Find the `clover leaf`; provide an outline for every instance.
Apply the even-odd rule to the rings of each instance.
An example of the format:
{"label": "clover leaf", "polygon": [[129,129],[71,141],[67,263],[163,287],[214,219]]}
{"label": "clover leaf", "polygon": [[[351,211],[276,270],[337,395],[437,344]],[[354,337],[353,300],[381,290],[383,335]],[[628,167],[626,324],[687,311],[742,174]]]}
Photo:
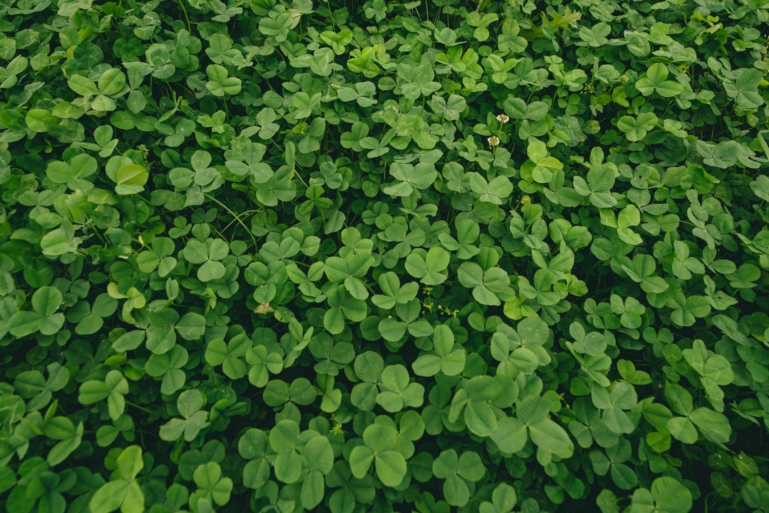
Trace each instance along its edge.
{"label": "clover leaf", "polygon": [[239,379],[246,375],[246,365],[240,358],[244,356],[251,348],[251,340],[243,334],[236,336],[226,343],[223,339],[213,339],[208,345],[205,354],[206,362],[213,366],[222,365],[222,369],[225,374],[232,379]]}
{"label": "clover leaf", "polygon": [[363,433],[363,439],[364,445],[360,445],[354,448],[349,456],[350,468],[354,476],[359,479],[364,477],[373,463],[377,476],[385,486],[394,487],[400,484],[407,472],[407,464],[405,459],[399,451],[392,449],[396,445],[397,435],[396,429],[387,425],[374,423],[368,426]]}
{"label": "clover leaf", "polygon": [[206,88],[215,96],[220,97],[227,95],[233,95],[238,94],[241,90],[241,79],[234,77],[230,77],[226,68],[217,64],[213,64],[206,67],[206,73],[209,80],[206,84]]}
{"label": "clover leaf", "polygon": [[444,479],[443,490],[444,495],[449,505],[461,507],[467,504],[470,498],[470,492],[467,483],[479,481],[485,475],[485,468],[479,455],[474,452],[464,452],[459,457],[453,448],[442,452],[433,463],[433,474],[440,479]]}
{"label": "clover leaf", "polygon": [[484,271],[481,266],[473,262],[465,262],[458,268],[458,277],[462,285],[473,290],[473,297],[481,304],[495,306],[501,304],[500,300],[496,294],[505,291],[509,284],[509,277],[505,271],[497,267],[493,267]]}
{"label": "clover leaf", "polygon": [[243,482],[245,486],[256,489],[264,485],[269,479],[271,468],[271,464],[267,458],[268,437],[262,430],[255,428],[249,428],[238,441],[238,451],[240,455],[248,461],[243,470]]}
{"label": "clover leaf", "polygon": [[160,354],[152,354],[147,361],[145,368],[148,375],[157,378],[162,378],[161,388],[161,392],[167,395],[171,395],[182,388],[186,381],[186,374],[183,368],[189,360],[189,352],[184,348],[177,345],[166,353]]}
{"label": "clover leaf", "polygon": [[31,299],[32,311],[17,311],[8,321],[8,331],[13,335],[20,338],[34,333],[38,331],[44,335],[53,335],[61,329],[65,321],[64,313],[58,312],[63,300],[61,292],[55,287],[45,286],[36,290]]}
{"label": "clover leaf", "polygon": [[511,512],[517,501],[517,496],[514,488],[506,483],[500,483],[495,489],[492,494],[491,501],[484,501],[480,506],[480,513],[507,513]]}
{"label": "clover leaf", "polygon": [[419,279],[424,285],[438,285],[442,283],[447,279],[447,275],[442,273],[448,266],[450,258],[449,253],[439,247],[433,246],[427,253],[414,251],[406,259],[406,269],[411,276]]}
{"label": "clover leaf", "polygon": [[381,308],[391,309],[398,304],[408,303],[413,300],[418,292],[419,288],[418,284],[414,282],[410,282],[402,286],[397,274],[392,272],[382,273],[379,279],[379,284],[381,289],[384,294],[379,294],[372,296],[372,302]]}
{"label": "clover leaf", "polygon": [[466,351],[461,347],[457,347],[453,333],[448,326],[442,325],[434,328],[433,341],[434,353],[421,355],[416,359],[412,365],[415,373],[420,376],[433,376],[439,372],[441,372],[447,376],[453,376],[461,373],[465,366],[466,362]]}
{"label": "clover leaf", "polygon": [[661,513],[681,513],[689,511],[691,509],[693,501],[690,491],[680,483],[671,477],[661,477],[655,479],[652,484],[651,490],[644,488],[640,488],[633,494],[632,501],[632,505],[633,511],[646,512],[658,511]]}
{"label": "clover leaf", "polygon": [[523,2],[276,0],[201,0],[118,2],[19,0],[0,3],[0,501],[10,511],[176,512],[211,513],[216,510],[447,513],[453,509],[491,513],[573,511],[686,513],[694,510],[769,511],[761,433],[769,421],[769,316],[769,174],[766,9],[761,2],[666,1],[654,2]]}
{"label": "clover leaf", "polygon": [[193,264],[203,264],[198,269],[197,273],[198,279],[205,282],[222,278],[225,273],[225,267],[221,262],[229,253],[229,248],[227,244],[224,240],[218,238],[216,239],[208,239],[204,242],[199,241],[194,239],[189,241],[183,250],[183,254],[186,260]]}
{"label": "clover leaf", "polygon": [[185,441],[192,441],[202,429],[206,428],[209,424],[208,420],[209,412],[201,411],[207,400],[199,390],[186,390],[179,395],[176,405],[178,411],[182,418],[173,418],[169,421],[160,427],[160,438],[167,441],[174,441],[183,437]]}
{"label": "clover leaf", "polygon": [[658,121],[657,116],[652,113],[642,113],[636,117],[628,116],[623,116],[619,121],[617,126],[625,135],[629,141],[633,142],[643,140],[647,133],[655,127]]}
{"label": "clover leaf", "polygon": [[215,462],[209,462],[198,467],[193,474],[193,478],[198,490],[192,494],[189,501],[193,508],[201,509],[201,502],[206,502],[210,505],[214,504],[222,506],[228,503],[233,486],[232,480],[226,477],[222,477],[221,466]]}
{"label": "clover leaf", "polygon": [[90,510],[96,513],[109,513],[118,509],[127,513],[136,513],[144,510],[144,496],[137,480],[137,476],[144,466],[144,462],[142,458],[142,449],[138,446],[130,446],[121,452],[116,461],[118,474],[115,479],[101,486],[92,497],[89,503]]}
{"label": "clover leaf", "polygon": [[433,81],[434,73],[430,67],[420,66],[414,66],[410,64],[404,63],[398,66],[398,77],[404,84],[401,86],[402,94],[407,98],[415,100],[422,96],[431,96],[433,92],[437,91],[440,87],[439,83]]}
{"label": "clover leaf", "polygon": [[380,391],[376,398],[376,402],[388,412],[396,412],[401,410],[405,407],[417,407],[421,406],[423,402],[424,388],[421,384],[409,382],[409,375],[407,370],[403,365],[386,366],[382,373],[379,385]]}
{"label": "clover leaf", "polygon": [[647,97],[656,91],[661,96],[667,98],[674,97],[680,95],[684,89],[682,85],[677,82],[667,80],[669,73],[668,69],[663,63],[655,63],[650,66],[647,71],[645,77],[638,80],[635,85],[638,90]]}

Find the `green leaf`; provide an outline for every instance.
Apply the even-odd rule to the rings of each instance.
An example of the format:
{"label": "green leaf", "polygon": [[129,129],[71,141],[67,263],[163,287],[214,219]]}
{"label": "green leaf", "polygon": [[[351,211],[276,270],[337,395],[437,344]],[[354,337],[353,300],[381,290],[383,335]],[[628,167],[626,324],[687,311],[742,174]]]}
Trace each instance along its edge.
{"label": "green leaf", "polygon": [[650,491],[644,488],[640,488],[633,494],[632,503],[633,512],[653,512],[658,511],[661,513],[686,513],[690,511],[693,503],[691,494],[687,488],[671,477],[661,477],[654,480]]}
{"label": "green leaf", "polygon": [[241,90],[241,79],[234,77],[229,77],[227,69],[217,64],[207,66],[206,71],[209,80],[206,84],[206,88],[215,96],[220,97],[227,95],[237,95]]}
{"label": "green leaf", "polygon": [[398,451],[391,450],[381,452],[376,455],[376,474],[385,486],[394,487],[400,484],[407,471],[407,464],[402,454]]}
{"label": "green leaf", "polygon": [[668,98],[676,96],[682,93],[684,89],[680,83],[673,81],[666,80],[669,74],[667,67],[661,63],[655,63],[650,66],[646,73],[646,77],[639,80],[636,84],[636,88],[646,96],[650,95],[655,91],[661,96]]}
{"label": "green leaf", "polygon": [[128,493],[129,483],[123,480],[119,480],[108,483],[100,488],[94,495],[89,504],[90,510],[94,513],[108,513],[119,509],[123,503]]}
{"label": "green leaf", "polygon": [[769,423],[769,316],[769,173],[766,2],[665,1],[641,3],[422,0],[343,2],[284,0],[146,2],[13,0],[0,5],[0,503],[11,512],[211,513],[215,511],[489,513],[576,511],[624,512],[769,511],[765,453],[759,432]]}
{"label": "green leaf", "polygon": [[116,174],[116,180],[117,184],[114,190],[120,195],[125,195],[136,194],[144,190],[144,185],[148,182],[149,174],[143,166],[136,164],[129,164],[121,167]]}
{"label": "green leaf", "polygon": [[533,442],[539,447],[559,456],[568,458],[573,454],[574,446],[568,435],[564,429],[553,421],[547,418],[545,418],[529,426],[529,433]]}
{"label": "green leaf", "polygon": [[713,442],[726,444],[729,441],[732,431],[729,421],[725,415],[706,408],[696,408],[689,417],[705,438]]}

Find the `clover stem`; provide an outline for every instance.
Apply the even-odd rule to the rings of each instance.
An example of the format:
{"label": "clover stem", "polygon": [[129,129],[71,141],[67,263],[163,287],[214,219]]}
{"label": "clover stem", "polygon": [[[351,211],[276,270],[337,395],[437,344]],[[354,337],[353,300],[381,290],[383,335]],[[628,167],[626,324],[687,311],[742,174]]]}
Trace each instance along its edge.
{"label": "clover stem", "polygon": [[308,187],[308,185],[301,176],[300,176],[295,167],[294,168],[292,171],[293,175],[297,177],[302,183],[305,187]]}
{"label": "clover stem", "polygon": [[150,206],[150,207],[155,208],[155,205],[154,205],[148,200],[139,194],[135,194],[134,197],[137,197],[142,200]]}
{"label": "clover stem", "polygon": [[108,244],[102,235],[93,222],[89,224],[89,225],[92,230],[97,236],[99,238],[103,245],[104,245]]}
{"label": "clover stem", "polygon": [[325,0],[325,2],[329,11],[329,15],[331,19],[332,25],[334,29],[335,33],[336,31],[336,26],[334,17],[329,3],[328,0]]}
{"label": "clover stem", "polygon": [[157,413],[153,411],[146,408],[142,406],[126,400],[125,403],[137,409],[146,413],[153,414]]}
{"label": "clover stem", "polygon": [[192,34],[190,19],[189,18],[185,6],[184,8],[183,0],[178,0],[178,2],[183,12],[187,23],[188,31]]}
{"label": "clover stem", "polygon": [[226,240],[226,238],[223,233],[218,230],[218,229],[214,227],[214,230],[221,239]]}
{"label": "clover stem", "polygon": [[[248,211],[244,212],[240,215],[246,216],[249,215],[249,216],[260,211],[261,210],[250,210]],[[223,232],[225,232],[231,225],[237,221],[238,220],[234,219],[229,223],[228,223],[222,231]]]}
{"label": "clover stem", "polygon": [[253,242],[254,246],[254,250],[256,251],[257,245],[256,239],[251,231],[240,218],[239,216],[234,213],[231,209],[221,202],[215,198],[204,192],[205,197],[213,201],[219,205],[232,215],[235,219],[247,232],[251,238]]}

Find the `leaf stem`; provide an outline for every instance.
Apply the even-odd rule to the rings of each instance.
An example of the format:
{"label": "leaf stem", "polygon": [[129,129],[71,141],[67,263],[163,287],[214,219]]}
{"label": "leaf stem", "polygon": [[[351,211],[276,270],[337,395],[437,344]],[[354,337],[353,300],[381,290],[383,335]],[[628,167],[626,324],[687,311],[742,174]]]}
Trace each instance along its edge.
{"label": "leaf stem", "polygon": [[190,19],[189,18],[186,9],[184,5],[184,0],[178,0],[178,2],[184,14],[186,20],[189,33],[192,34]]}
{"label": "leaf stem", "polygon": [[203,193],[205,197],[213,201],[219,205],[223,208],[235,218],[247,232],[251,238],[253,242],[255,252],[257,247],[257,242],[253,234],[250,229],[246,226],[237,214],[236,214],[228,207],[223,203],[206,193]]}
{"label": "leaf stem", "polygon": [[137,409],[146,413],[153,414],[157,413],[142,406],[126,400],[125,403]]}

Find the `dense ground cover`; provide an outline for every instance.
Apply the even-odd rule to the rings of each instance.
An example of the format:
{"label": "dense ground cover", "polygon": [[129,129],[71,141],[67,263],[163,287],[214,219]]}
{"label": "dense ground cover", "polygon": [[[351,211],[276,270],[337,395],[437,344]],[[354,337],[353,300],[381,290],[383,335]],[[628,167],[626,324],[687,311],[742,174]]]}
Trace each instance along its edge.
{"label": "dense ground cover", "polygon": [[197,0],[0,0],[0,503],[9,513],[279,511],[479,513],[597,511],[604,513],[769,512],[769,296],[769,147],[766,142],[769,1],[666,0],[656,3],[607,0],[483,1]]}

